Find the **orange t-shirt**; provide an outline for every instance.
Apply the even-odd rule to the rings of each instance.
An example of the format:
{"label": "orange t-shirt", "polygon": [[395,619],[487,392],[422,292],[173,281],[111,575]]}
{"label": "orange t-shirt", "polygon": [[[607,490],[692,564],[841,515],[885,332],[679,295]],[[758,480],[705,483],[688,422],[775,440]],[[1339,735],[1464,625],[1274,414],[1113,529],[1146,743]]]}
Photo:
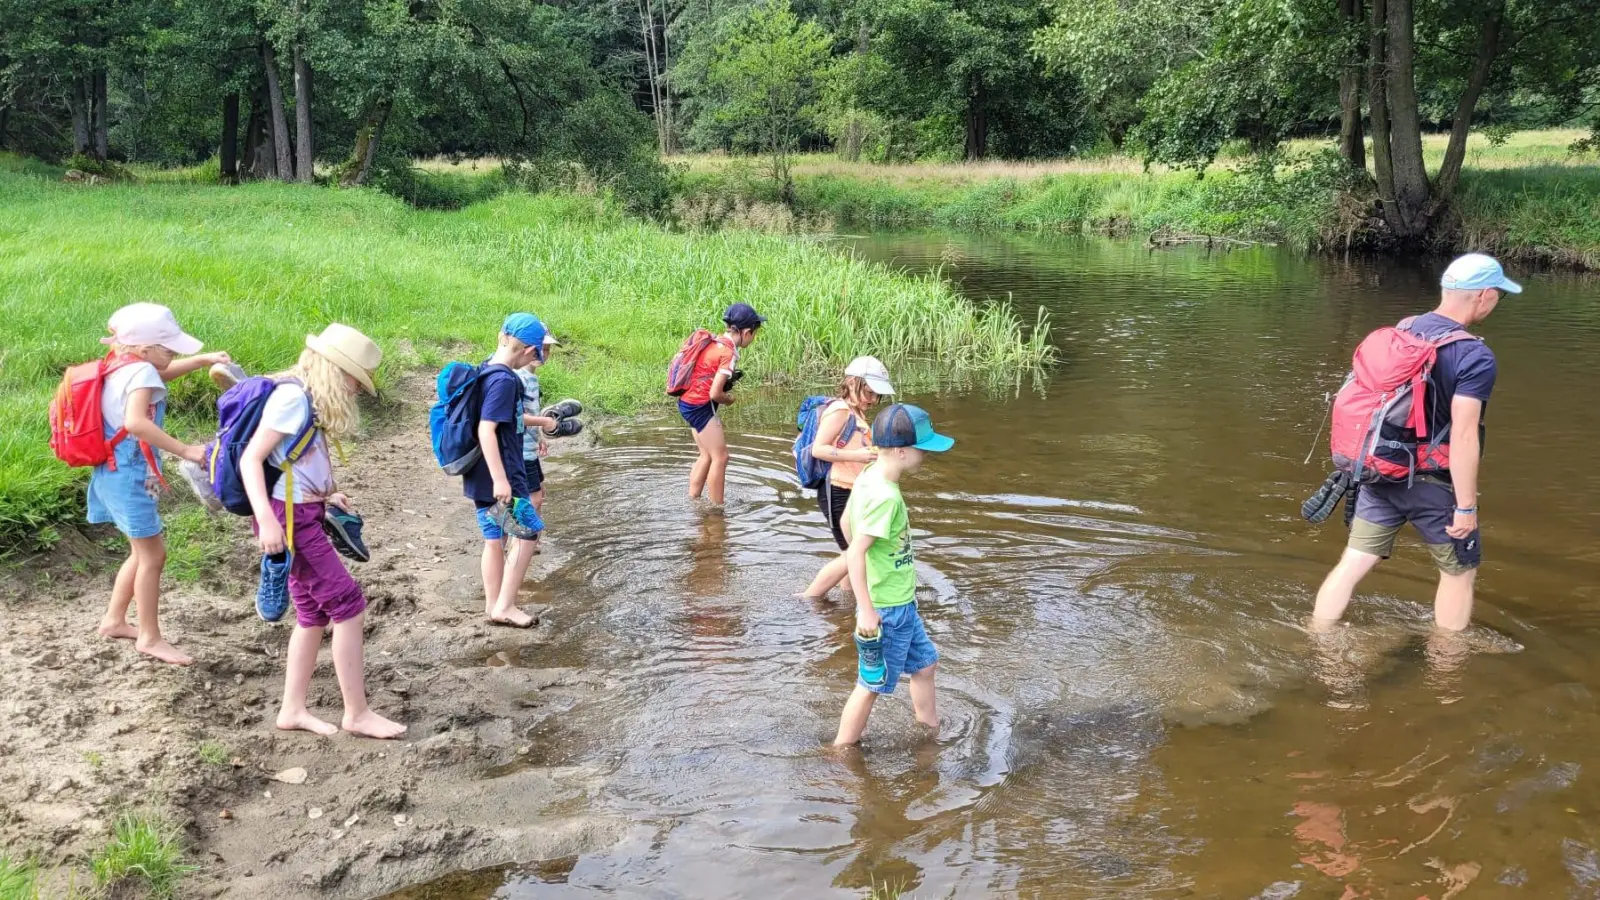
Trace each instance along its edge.
{"label": "orange t-shirt", "polygon": [[703,351],[697,360],[693,369],[688,390],[680,397],[680,401],[686,405],[697,406],[710,402],[710,392],[716,376],[722,372],[731,373],[737,360],[737,349],[724,337],[719,337]]}
{"label": "orange t-shirt", "polygon": [[[834,439],[834,447],[841,450],[856,450],[871,447],[870,424],[850,410],[846,401],[841,399],[837,399],[830,402],[821,412],[819,421],[842,408],[847,410],[848,414],[841,426],[839,437],[843,437],[850,416],[855,416],[855,426],[847,440]],[[830,483],[839,488],[851,488],[868,463],[852,461],[839,461],[831,464],[829,479]]]}

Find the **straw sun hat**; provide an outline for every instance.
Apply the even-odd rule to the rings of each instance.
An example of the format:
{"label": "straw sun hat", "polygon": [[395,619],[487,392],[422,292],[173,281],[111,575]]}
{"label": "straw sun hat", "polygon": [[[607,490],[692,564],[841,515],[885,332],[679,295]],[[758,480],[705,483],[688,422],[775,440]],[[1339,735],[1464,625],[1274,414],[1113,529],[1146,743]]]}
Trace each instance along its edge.
{"label": "straw sun hat", "polygon": [[305,342],[306,347],[325,357],[343,371],[356,379],[367,392],[376,394],[372,376],[382,362],[382,351],[375,342],[354,328],[338,323],[332,323],[319,335],[308,335]]}

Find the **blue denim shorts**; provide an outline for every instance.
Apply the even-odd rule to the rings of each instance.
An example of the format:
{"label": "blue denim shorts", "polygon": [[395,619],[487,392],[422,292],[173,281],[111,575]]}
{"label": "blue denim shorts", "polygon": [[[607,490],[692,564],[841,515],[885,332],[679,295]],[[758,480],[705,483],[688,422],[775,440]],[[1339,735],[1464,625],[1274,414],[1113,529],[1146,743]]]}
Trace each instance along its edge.
{"label": "blue denim shorts", "polygon": [[113,523],[127,538],[149,538],[163,533],[163,524],[159,515],[156,495],[147,487],[150,471],[138,448],[138,442],[130,438],[120,442],[114,450],[118,467],[114,472],[105,464],[92,469],[87,492],[87,520],[93,524]]}
{"label": "blue denim shorts", "polygon": [[[485,541],[494,541],[503,540],[506,536],[505,531],[490,513],[493,503],[476,507],[476,517],[480,531]],[[519,498],[513,503],[513,514],[519,524],[532,530],[542,532],[545,526],[529,499]]]}
{"label": "blue denim shorts", "polygon": [[858,677],[858,684],[877,694],[893,694],[903,673],[915,675],[938,662],[938,653],[927,634],[915,603],[909,603],[900,606],[877,608],[881,621],[884,660],[886,675],[884,683],[879,686],[868,685]]}

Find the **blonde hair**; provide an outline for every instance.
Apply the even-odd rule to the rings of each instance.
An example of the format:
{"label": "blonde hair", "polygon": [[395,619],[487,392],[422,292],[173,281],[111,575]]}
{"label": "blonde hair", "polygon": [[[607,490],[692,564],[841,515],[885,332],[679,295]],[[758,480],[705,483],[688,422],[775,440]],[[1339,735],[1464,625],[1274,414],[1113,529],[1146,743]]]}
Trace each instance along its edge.
{"label": "blonde hair", "polygon": [[[846,376],[841,383],[839,390],[839,398],[844,400],[855,409],[864,410],[881,398],[870,386],[865,379],[859,376]],[[872,398],[869,402],[868,395]]]}
{"label": "blonde hair", "polygon": [[353,434],[360,425],[360,414],[356,390],[351,389],[345,371],[322,355],[308,348],[303,351],[294,367],[273,377],[280,379],[291,378],[299,381],[310,397],[318,427],[331,437],[343,437]]}

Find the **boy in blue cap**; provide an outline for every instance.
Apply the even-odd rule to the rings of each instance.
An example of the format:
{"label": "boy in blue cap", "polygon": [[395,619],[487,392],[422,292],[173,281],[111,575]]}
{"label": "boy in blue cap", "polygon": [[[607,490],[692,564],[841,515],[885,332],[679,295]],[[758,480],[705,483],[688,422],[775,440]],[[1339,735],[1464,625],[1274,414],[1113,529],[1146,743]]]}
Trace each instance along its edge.
{"label": "boy in blue cap", "polygon": [[[1463,339],[1439,346],[1426,397],[1427,433],[1449,448],[1444,467],[1420,471],[1409,481],[1368,483],[1359,491],[1346,550],[1317,593],[1312,622],[1313,631],[1327,631],[1340,619],[1361,579],[1392,552],[1397,534],[1408,521],[1418,530],[1440,573],[1435,599],[1435,623],[1443,632],[1459,632],[1469,627],[1474,598],[1475,575],[1481,559],[1478,512],[1478,475],[1481,458],[1483,414],[1498,375],[1495,354],[1479,339]],[[1441,300],[1436,310],[1407,320],[1400,325],[1418,337],[1435,341],[1485,320],[1505,295],[1521,293],[1521,286],[1506,276],[1500,263],[1483,254],[1468,254],[1454,260],[1441,277]]]}
{"label": "boy in blue cap", "polygon": [[[474,502],[484,545],[481,563],[486,602],[486,615],[492,624],[524,628],[532,626],[537,620],[517,607],[518,590],[537,550],[537,537],[544,527],[531,501],[523,459],[524,389],[516,371],[542,359],[547,329],[537,317],[528,313],[513,313],[504,321],[495,353],[483,367],[481,408],[477,433],[483,457],[462,475],[464,494]],[[508,534],[512,538],[509,564],[502,543]]]}
{"label": "boy in blue cap", "polygon": [[679,414],[691,428],[699,454],[691,471],[689,498],[696,502],[705,491],[713,505],[721,506],[725,499],[725,482],[729,453],[721,421],[717,414],[718,407],[735,403],[731,391],[740,374],[737,369],[738,351],[749,346],[766,320],[748,304],[740,302],[729,305],[724,314],[725,332],[702,351],[695,362],[687,391],[679,397]]}
{"label": "boy in blue cap", "polygon": [[881,411],[872,424],[873,443],[878,449],[877,461],[857,477],[846,513],[852,538],[846,554],[850,581],[857,601],[856,641],[859,655],[858,682],[844,709],[834,745],[845,746],[858,743],[878,695],[894,693],[903,672],[910,675],[912,704],[917,721],[933,729],[939,726],[933,681],[939,654],[928,637],[916,606],[914,556],[908,512],[899,485],[902,476],[919,468],[927,452],[946,452],[954,440],[934,432],[930,416],[918,406],[897,403]]}

